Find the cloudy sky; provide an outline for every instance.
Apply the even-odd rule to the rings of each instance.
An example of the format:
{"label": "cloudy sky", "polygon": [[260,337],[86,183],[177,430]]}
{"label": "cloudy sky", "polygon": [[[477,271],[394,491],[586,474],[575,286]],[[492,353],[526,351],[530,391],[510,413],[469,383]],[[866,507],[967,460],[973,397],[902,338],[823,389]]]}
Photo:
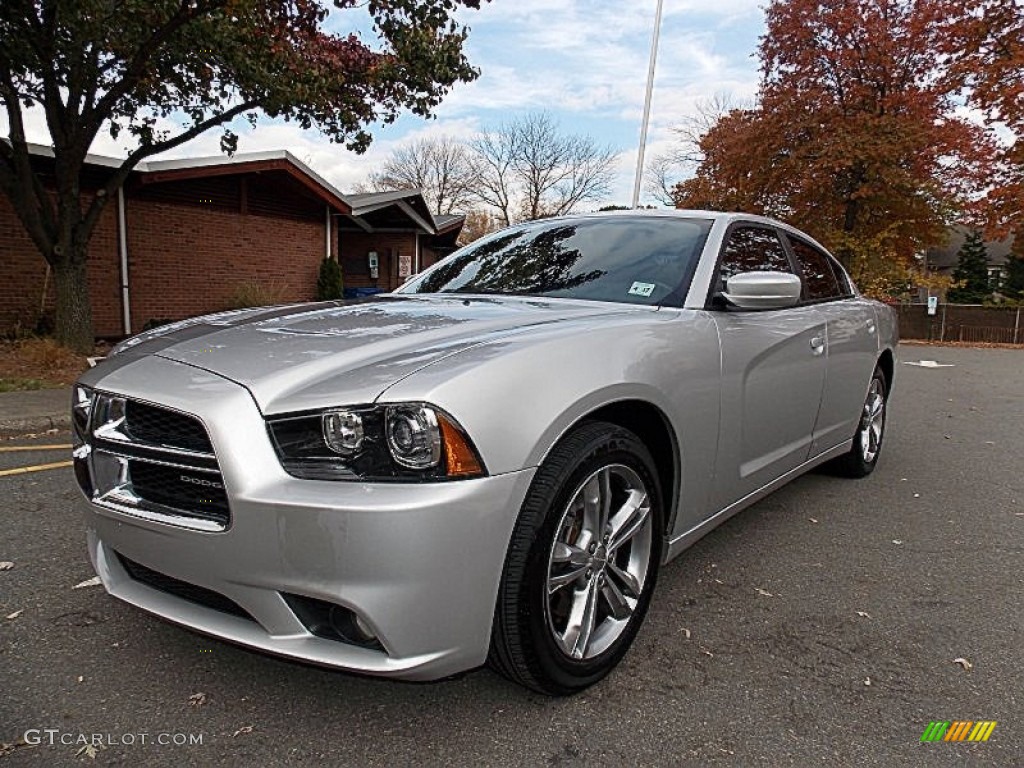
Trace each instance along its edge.
{"label": "cloudy sky", "polygon": [[[493,0],[478,11],[464,11],[460,18],[471,27],[467,53],[482,75],[476,82],[456,86],[431,121],[405,116],[395,124],[374,129],[375,143],[365,155],[356,155],[326,141],[314,131],[305,132],[289,124],[262,120],[254,131],[243,121],[237,125],[240,152],[286,148],[344,191],[361,181],[395,146],[416,137],[441,133],[467,137],[516,113],[548,110],[565,131],[587,134],[619,152],[617,182],[606,203],[627,204],[631,196],[656,0]],[[648,158],[670,146],[673,127],[701,101],[723,92],[738,100],[749,99],[756,91],[757,67],[753,54],[763,27],[762,0],[666,0],[654,93]],[[210,133],[164,156],[168,157],[209,155],[218,153],[218,134]],[[124,155],[124,147],[104,135],[93,146],[94,153]],[[50,143],[38,114],[30,119],[33,140]],[[348,32],[346,19],[335,14],[331,22],[338,32]]]}

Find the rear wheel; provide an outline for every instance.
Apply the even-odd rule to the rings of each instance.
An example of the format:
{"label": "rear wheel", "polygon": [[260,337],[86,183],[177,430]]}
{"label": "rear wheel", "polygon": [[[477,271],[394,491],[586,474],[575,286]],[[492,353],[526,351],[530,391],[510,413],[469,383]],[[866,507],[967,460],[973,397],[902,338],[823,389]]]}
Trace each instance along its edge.
{"label": "rear wheel", "polygon": [[829,469],[842,476],[854,478],[860,478],[869,475],[875,468],[881,449],[885,430],[888,389],[885,374],[876,366],[861,413],[860,421],[850,451],[826,465]]}
{"label": "rear wheel", "polygon": [[577,692],[603,678],[626,653],[645,616],[657,574],[662,542],[662,501],[654,463],[647,449],[633,433],[608,423],[592,422],[579,426],[558,444],[538,471],[515,526],[500,586],[492,636],[491,665],[509,678],[544,694],[561,695]]}

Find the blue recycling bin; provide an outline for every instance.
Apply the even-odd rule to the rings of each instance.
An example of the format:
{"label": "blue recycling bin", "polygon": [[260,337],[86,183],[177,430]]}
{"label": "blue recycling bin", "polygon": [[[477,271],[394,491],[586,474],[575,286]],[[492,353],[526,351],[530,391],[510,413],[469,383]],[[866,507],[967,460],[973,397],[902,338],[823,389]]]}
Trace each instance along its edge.
{"label": "blue recycling bin", "polygon": [[358,287],[356,288],[345,288],[343,291],[343,297],[346,299],[355,299],[364,298],[378,294],[383,293],[383,289],[375,287]]}

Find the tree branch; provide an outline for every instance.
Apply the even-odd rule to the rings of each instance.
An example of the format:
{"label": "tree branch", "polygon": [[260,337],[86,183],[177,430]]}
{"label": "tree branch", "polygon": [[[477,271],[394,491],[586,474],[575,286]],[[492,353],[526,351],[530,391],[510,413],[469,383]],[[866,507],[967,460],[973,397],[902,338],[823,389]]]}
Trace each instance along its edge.
{"label": "tree branch", "polygon": [[51,252],[55,227],[54,214],[48,198],[31,166],[19,96],[9,67],[5,60],[0,65],[0,93],[7,112],[10,128],[9,141],[0,141],[0,184],[37,248],[46,255]]}
{"label": "tree branch", "polygon": [[82,121],[90,127],[95,135],[104,120],[113,112],[115,105],[135,87],[145,74],[146,68],[152,57],[171,36],[191,21],[227,4],[221,0],[207,4],[197,3],[190,13],[190,3],[183,1],[177,12],[163,26],[156,29],[150,37],[139,46],[124,72],[120,80],[113,84],[94,105],[82,113]]}
{"label": "tree branch", "polygon": [[124,183],[130,174],[140,162],[146,158],[175,148],[198,136],[207,130],[230,121],[239,115],[258,106],[258,101],[250,100],[239,104],[223,113],[194,124],[190,128],[173,138],[140,147],[128,155],[119,168],[110,175],[103,187],[94,197],[77,229],[76,237],[81,240],[87,240],[99,219],[99,217],[109,200]]}

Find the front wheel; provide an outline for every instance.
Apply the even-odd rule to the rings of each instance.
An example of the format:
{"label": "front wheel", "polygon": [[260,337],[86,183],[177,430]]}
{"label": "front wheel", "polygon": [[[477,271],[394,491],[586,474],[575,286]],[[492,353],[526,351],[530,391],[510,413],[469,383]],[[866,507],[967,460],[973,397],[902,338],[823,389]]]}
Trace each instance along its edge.
{"label": "front wheel", "polygon": [[663,512],[660,487],[653,461],[646,447],[633,433],[609,423],[587,422],[574,430],[556,446],[537,472],[515,526],[501,581],[492,634],[490,662],[502,675],[544,694],[557,695],[576,693],[603,678],[624,656],[644,619],[656,578],[661,553]]}
{"label": "front wheel", "polygon": [[827,467],[843,477],[862,478],[873,472],[880,454],[885,430],[888,389],[885,374],[876,366],[860,416],[858,427],[850,451],[846,454],[830,462]]}

